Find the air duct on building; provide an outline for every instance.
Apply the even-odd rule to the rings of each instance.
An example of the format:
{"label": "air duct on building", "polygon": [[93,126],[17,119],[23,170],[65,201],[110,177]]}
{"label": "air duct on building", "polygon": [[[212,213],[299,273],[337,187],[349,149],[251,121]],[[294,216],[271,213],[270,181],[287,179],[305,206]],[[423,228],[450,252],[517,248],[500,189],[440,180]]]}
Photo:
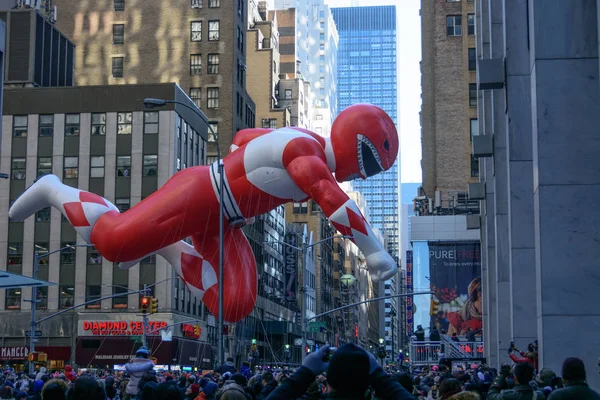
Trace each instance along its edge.
{"label": "air duct on building", "polygon": [[472,153],[474,158],[480,158],[489,157],[493,156],[494,151],[493,146],[493,135],[474,135],[472,141]]}
{"label": "air duct on building", "polygon": [[505,84],[505,79],[506,75],[505,68],[505,64],[503,59],[479,59],[477,67],[477,72],[478,90],[486,90],[503,89]]}
{"label": "air duct on building", "polygon": [[468,195],[470,200],[484,200],[485,198],[485,183],[483,182],[478,182],[476,183],[469,183],[468,188]]}

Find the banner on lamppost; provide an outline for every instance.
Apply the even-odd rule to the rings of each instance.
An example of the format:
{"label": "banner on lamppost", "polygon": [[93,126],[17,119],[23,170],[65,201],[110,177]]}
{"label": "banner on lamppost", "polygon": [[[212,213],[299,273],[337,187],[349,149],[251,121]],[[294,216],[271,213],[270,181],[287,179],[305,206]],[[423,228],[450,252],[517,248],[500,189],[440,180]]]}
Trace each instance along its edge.
{"label": "banner on lamppost", "polygon": [[[413,250],[406,250],[406,292],[409,293],[413,292]],[[411,336],[414,330],[413,301],[413,296],[406,296],[406,334]]]}
{"label": "banner on lamppost", "polygon": [[296,302],[297,297],[298,279],[298,250],[292,246],[298,247],[297,235],[288,232],[285,236],[285,243],[290,245],[284,245],[284,256],[285,278],[285,299],[289,302]]}
{"label": "banner on lamppost", "polygon": [[482,298],[480,242],[429,242],[430,285],[433,293],[430,306],[431,325],[441,330],[445,330],[449,336],[455,332],[459,335],[463,335],[470,331],[476,334],[482,330]]}

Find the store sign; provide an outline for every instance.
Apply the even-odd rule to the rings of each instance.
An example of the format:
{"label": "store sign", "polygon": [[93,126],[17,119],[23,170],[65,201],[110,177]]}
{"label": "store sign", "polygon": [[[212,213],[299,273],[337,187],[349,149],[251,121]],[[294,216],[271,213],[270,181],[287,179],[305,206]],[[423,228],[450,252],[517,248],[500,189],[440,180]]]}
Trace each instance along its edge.
{"label": "store sign", "polygon": [[[79,321],[79,334],[82,336],[120,336],[143,335],[144,333],[143,325],[142,321]],[[159,330],[166,327],[168,323],[164,321],[149,321],[146,331],[146,335],[160,335]]]}
{"label": "store sign", "polygon": [[29,352],[28,348],[24,346],[17,347],[0,347],[0,360],[23,360],[27,359]]}
{"label": "store sign", "polygon": [[184,337],[194,339],[199,339],[202,333],[202,330],[200,326],[196,324],[197,325],[186,324],[182,324],[182,333]]}
{"label": "store sign", "polygon": [[[413,293],[413,251],[409,249],[406,253],[406,293]],[[406,331],[408,335],[412,335],[414,329],[413,300],[413,296],[406,296]]]}
{"label": "store sign", "polygon": [[291,233],[285,234],[285,243],[289,244],[289,246],[284,246],[285,284],[285,299],[289,302],[296,302],[298,285],[298,265],[297,236]]}

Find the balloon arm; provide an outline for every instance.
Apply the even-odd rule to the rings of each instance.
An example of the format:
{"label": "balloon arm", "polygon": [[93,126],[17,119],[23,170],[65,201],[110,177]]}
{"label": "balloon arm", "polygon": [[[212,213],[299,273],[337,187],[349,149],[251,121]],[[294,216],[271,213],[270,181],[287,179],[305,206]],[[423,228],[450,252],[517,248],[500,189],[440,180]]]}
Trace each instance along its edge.
{"label": "balloon arm", "polygon": [[260,128],[251,128],[247,129],[244,129],[237,132],[233,140],[232,145],[230,149],[230,153],[254,139],[265,134],[270,133],[274,129]]}

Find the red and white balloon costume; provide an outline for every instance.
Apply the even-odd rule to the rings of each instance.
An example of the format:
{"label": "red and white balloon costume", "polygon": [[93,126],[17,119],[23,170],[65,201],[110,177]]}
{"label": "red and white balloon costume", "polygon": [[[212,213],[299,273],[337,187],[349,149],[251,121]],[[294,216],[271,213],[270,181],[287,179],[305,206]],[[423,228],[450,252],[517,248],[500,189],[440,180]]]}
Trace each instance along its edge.
{"label": "red and white balloon costume", "polygon": [[[225,221],[224,246],[224,320],[231,322],[239,321],[251,312],[255,304],[257,289],[256,263],[250,246],[240,227],[246,221],[288,202],[314,200],[341,234],[350,235],[363,253],[374,281],[389,279],[397,272],[397,265],[377,239],[356,205],[335,183],[358,178],[363,179],[390,168],[396,159],[399,148],[398,136],[393,122],[384,111],[372,105],[358,104],[343,110],[333,124],[331,138],[327,139],[301,128],[261,129],[245,129],[236,134],[230,153],[223,159],[225,175],[224,201]],[[11,220],[23,220],[37,211],[50,205],[60,210],[87,243],[92,243],[105,258],[113,262],[120,262],[122,268],[128,268],[150,254],[158,254],[167,259],[191,291],[204,302],[212,314],[216,315],[218,310],[217,274],[218,256],[219,180],[217,164],[192,167],[178,172],[154,193],[121,215],[113,204],[98,195],[66,186],[54,175],[43,176],[20,196],[8,212]],[[192,240],[193,247],[182,240],[189,236]]]}

